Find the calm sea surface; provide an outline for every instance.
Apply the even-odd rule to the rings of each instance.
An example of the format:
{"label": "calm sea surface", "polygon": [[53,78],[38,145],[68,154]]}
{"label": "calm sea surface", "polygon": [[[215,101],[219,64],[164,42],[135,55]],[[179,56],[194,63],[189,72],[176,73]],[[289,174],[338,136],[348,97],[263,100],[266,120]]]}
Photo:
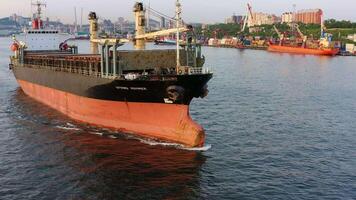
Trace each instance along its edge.
{"label": "calm sea surface", "polygon": [[113,137],[112,132],[78,123],[39,103],[26,96],[19,87],[8,68],[8,62],[10,39],[0,38],[0,199],[201,199],[338,199],[347,200],[356,199],[356,57],[337,57],[333,58],[269,53],[263,51],[205,48],[206,65],[214,70],[214,78],[209,84],[210,95],[205,99],[195,99],[191,106],[192,117],[205,127],[207,135],[207,144],[212,147],[204,152],[190,151],[143,141],[122,135]]}

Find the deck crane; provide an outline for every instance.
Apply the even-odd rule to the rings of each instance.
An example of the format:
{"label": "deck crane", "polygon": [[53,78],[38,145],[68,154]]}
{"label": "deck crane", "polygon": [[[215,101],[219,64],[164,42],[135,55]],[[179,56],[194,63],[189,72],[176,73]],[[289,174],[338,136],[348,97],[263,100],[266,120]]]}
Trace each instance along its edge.
{"label": "deck crane", "polygon": [[250,4],[248,2],[247,7],[248,8],[247,11],[245,18],[244,16],[243,22],[243,26],[241,30],[241,32],[244,32],[245,29],[249,19],[251,18],[252,20],[253,18],[252,8]]}
{"label": "deck crane", "polygon": [[278,45],[282,45],[284,38],[284,34],[283,34],[279,31],[275,25],[273,25],[273,27],[275,31],[280,39],[280,44]]}
{"label": "deck crane", "polygon": [[[180,24],[178,28],[177,27],[169,29],[146,33],[145,30],[145,21],[146,23],[145,16],[145,9],[143,8],[143,4],[137,3],[139,4],[136,4],[134,9],[135,15],[136,29],[135,27],[136,33],[134,39],[135,43],[136,43],[135,47],[138,49],[144,49],[146,40],[156,38],[154,37],[164,36],[179,32],[179,33],[191,31],[193,30]],[[91,43],[104,45],[102,44],[117,44],[130,42],[130,40],[126,39],[106,38],[102,38],[104,39],[99,38],[97,33],[98,29],[98,22],[97,24],[98,19],[95,13],[91,13],[91,17],[89,19],[91,26],[90,30],[92,30],[91,33],[91,40],[90,38]]]}
{"label": "deck crane", "polygon": [[292,26],[295,27],[295,28],[297,31],[300,37],[301,39],[302,37],[303,42],[302,47],[305,47],[306,45],[307,40],[307,36],[304,35],[301,31],[298,24],[297,23],[293,23]]}
{"label": "deck crane", "polygon": [[[143,3],[136,3],[134,7],[135,21],[135,36],[133,40],[137,50],[141,50],[145,49],[146,40],[154,38],[160,36],[170,35],[171,34],[176,33],[177,45],[176,53],[177,57],[176,61],[177,67],[176,65],[177,71],[180,67],[180,55],[179,36],[181,32],[187,32],[192,34],[191,40],[189,42],[194,45],[189,45],[189,51],[194,51],[198,54],[198,48],[196,48],[196,38],[193,39],[194,34],[191,26],[186,27],[182,25],[181,21],[181,6],[178,0],[177,0],[176,5],[176,27],[171,29],[164,30],[148,33],[145,32],[146,24],[146,18],[145,11]],[[90,25],[90,30],[92,50],[92,54],[98,54],[98,44],[100,44],[102,49],[101,50],[102,60],[105,53],[107,59],[109,56],[110,48],[113,48],[113,57],[117,59],[117,47],[125,43],[130,41],[126,39],[122,39],[110,38],[100,39],[97,37],[98,25],[97,23],[98,19],[95,13],[90,13],[89,17]],[[187,49],[187,63],[192,63],[191,66],[196,66],[198,62],[193,60]],[[114,60],[114,67],[117,63],[117,60]],[[200,63],[204,62],[204,60],[201,60]]]}
{"label": "deck crane", "polygon": [[301,38],[304,38],[304,35],[301,31],[298,24],[295,24],[295,27],[298,33]]}

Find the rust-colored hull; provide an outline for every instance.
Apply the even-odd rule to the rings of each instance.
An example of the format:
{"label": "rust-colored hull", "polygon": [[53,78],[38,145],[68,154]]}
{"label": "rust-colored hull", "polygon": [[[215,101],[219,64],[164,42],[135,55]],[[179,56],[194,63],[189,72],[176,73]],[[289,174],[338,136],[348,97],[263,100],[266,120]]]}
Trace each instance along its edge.
{"label": "rust-colored hull", "polygon": [[155,103],[135,102],[125,102],[105,100],[95,99],[81,96],[32,83],[24,80],[17,79],[23,91],[31,97],[51,107],[76,120],[100,126],[118,130],[146,137],[179,143],[189,147],[199,147],[204,145],[205,135],[203,128],[192,120],[189,114],[189,105]]}
{"label": "rust-colored hull", "polygon": [[339,51],[339,49],[317,49],[307,48],[297,47],[287,46],[273,45],[269,45],[268,50],[268,51],[275,52],[286,53],[305,54],[318,55],[331,56],[335,56]]}

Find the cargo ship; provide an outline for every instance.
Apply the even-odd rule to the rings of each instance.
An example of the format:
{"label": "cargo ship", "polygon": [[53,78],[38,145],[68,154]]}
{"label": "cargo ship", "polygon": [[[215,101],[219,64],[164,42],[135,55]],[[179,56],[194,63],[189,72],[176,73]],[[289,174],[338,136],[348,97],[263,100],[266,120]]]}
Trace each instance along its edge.
{"label": "cargo ship", "polygon": [[280,45],[270,44],[268,47],[268,51],[272,52],[289,53],[302,54],[319,55],[330,56],[334,56],[339,53],[339,49],[329,48],[310,48],[299,46],[290,46]]}
{"label": "cargo ship", "polygon": [[[10,66],[17,81],[24,93],[36,100],[78,121],[101,127],[105,127],[125,133],[161,141],[166,141],[180,144],[186,147],[203,147],[205,140],[205,130],[189,116],[189,106],[193,98],[204,98],[208,93],[207,84],[213,75],[209,70],[203,67],[205,60],[201,53],[201,47],[195,44],[193,29],[181,26],[181,8],[178,0],[176,6],[176,28],[150,33],[145,32],[145,11],[143,3],[136,3],[134,7],[136,34],[134,40],[136,50],[126,51],[116,49],[124,43],[129,41],[121,39],[98,39],[98,19],[95,12],[89,13],[91,54],[78,54],[77,47],[68,45],[63,42],[56,43],[59,32],[46,30],[41,22],[41,3],[38,4],[37,18],[31,22],[36,24],[30,34],[37,34],[39,41],[47,37],[46,42],[51,45],[45,49],[33,43],[29,46],[30,41],[15,39],[11,48],[15,53],[10,58]],[[182,48],[167,50],[145,50],[145,40],[151,38],[176,33],[178,39],[181,32],[185,32],[188,37],[187,44]]]}
{"label": "cargo ship", "polygon": [[[271,52],[287,53],[302,54],[318,55],[325,56],[334,56],[338,54],[339,52],[339,48],[334,48],[331,42],[331,38],[332,37],[327,34],[326,35],[321,37],[319,41],[313,42],[315,41],[308,41],[307,38],[300,30],[298,24],[292,24],[297,31],[300,37],[299,42],[297,39],[294,41],[286,41],[285,38],[284,34],[280,33],[278,29],[277,29],[275,25],[274,28],[277,33],[279,37],[279,42],[278,44],[270,41],[269,45],[267,50]],[[312,45],[308,45],[308,42],[310,44]],[[323,32],[322,35],[324,35]]]}

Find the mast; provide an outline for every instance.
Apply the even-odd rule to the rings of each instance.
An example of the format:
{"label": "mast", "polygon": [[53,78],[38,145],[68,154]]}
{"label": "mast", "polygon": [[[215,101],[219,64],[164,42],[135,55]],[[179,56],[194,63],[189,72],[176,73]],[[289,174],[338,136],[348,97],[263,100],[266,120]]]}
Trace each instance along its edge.
{"label": "mast", "polygon": [[325,37],[324,36],[324,27],[325,29],[324,25],[324,21],[323,17],[324,19],[323,13],[323,11],[320,15],[321,21],[321,38]]}
{"label": "mast", "polygon": [[181,66],[180,61],[180,52],[179,48],[180,48],[179,44],[180,30],[179,32],[181,18],[181,14],[182,10],[181,9],[181,5],[179,1],[180,0],[177,0],[176,3],[176,30],[177,28],[176,33],[176,52],[177,50],[176,55],[177,53],[176,58],[176,60],[177,68]]}
{"label": "mast", "polygon": [[83,8],[81,8],[81,12],[80,25],[80,32],[84,30],[82,28],[83,24]]}
{"label": "mast", "polygon": [[77,16],[76,7],[74,7],[74,15],[75,19],[74,24],[74,34],[77,34],[78,33],[77,22]]}
{"label": "mast", "polygon": [[293,24],[296,20],[296,4],[293,4],[293,9],[292,18],[292,22]]}
{"label": "mast", "polygon": [[32,6],[36,6],[37,7],[37,11],[34,18],[32,23],[34,23],[33,28],[35,29],[39,29],[43,28],[42,19],[41,21],[42,10],[42,6],[46,7],[46,4],[39,2],[41,1],[37,1],[34,3],[31,2],[31,3]]}
{"label": "mast", "polygon": [[292,21],[291,19],[292,23],[291,21],[291,27],[292,33],[294,36],[295,32],[295,26],[297,25],[296,16],[296,4],[293,4]]}
{"label": "mast", "polygon": [[148,2],[147,17],[147,29],[150,33],[151,32],[150,19],[150,0]]}

